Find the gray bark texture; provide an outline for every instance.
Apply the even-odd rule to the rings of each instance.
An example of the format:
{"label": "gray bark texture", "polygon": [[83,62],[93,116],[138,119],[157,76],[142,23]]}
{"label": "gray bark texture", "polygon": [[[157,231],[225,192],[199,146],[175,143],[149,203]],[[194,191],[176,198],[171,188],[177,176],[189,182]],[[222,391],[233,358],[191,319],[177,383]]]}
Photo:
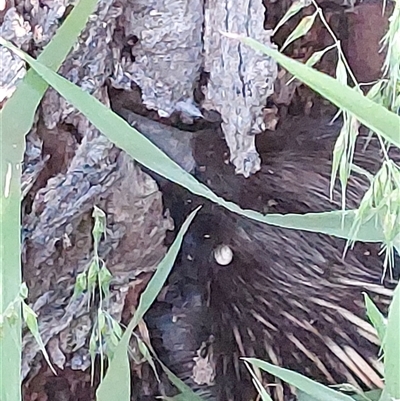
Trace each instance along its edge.
{"label": "gray bark texture", "polygon": [[271,58],[267,57],[236,41],[223,36],[222,32],[236,33],[253,38],[266,45],[271,45],[270,37],[271,33],[264,30],[263,25],[264,6],[260,0],[210,0],[206,2],[205,15],[204,48],[205,68],[211,75],[205,91],[206,98],[202,106],[210,110],[217,110],[221,115],[223,121],[222,127],[230,152],[230,158],[236,169],[236,173],[241,174],[247,177],[260,169],[260,159],[255,146],[255,134],[265,130],[265,125],[263,119],[263,112],[268,96],[273,93],[273,85],[277,75],[277,65]]}
{"label": "gray bark texture", "polygon": [[[87,344],[97,317],[88,308],[88,295],[84,294],[76,300],[72,298],[77,274],[87,268],[93,255],[92,232],[93,224],[91,213],[96,204],[107,214],[107,231],[99,250],[100,255],[113,275],[111,295],[104,305],[104,309],[119,322],[128,292],[135,287],[139,276],[153,271],[166,252],[164,242],[166,231],[173,229],[173,221],[164,211],[161,194],[154,180],[139,167],[131,157],[116,147],[78,112],[53,90],[49,88],[37,113],[35,125],[27,137],[22,179],[23,203],[22,253],[24,278],[29,288],[29,302],[38,316],[41,337],[50,355],[51,362],[59,368],[86,369],[91,364]],[[99,1],[96,13],[91,17],[77,44],[60,69],[61,74],[94,95],[105,104],[109,104],[106,81],[110,77],[119,88],[128,74],[114,74],[125,67],[120,50],[125,46],[124,37],[116,35],[117,26],[121,30],[124,12],[128,6],[116,1]],[[58,0],[49,2],[23,2],[11,4],[2,13],[1,35],[26,50],[34,48],[36,55],[50,41],[60,23],[68,2]],[[24,76],[26,69],[23,63],[2,47],[1,51],[2,63],[1,101],[5,101],[12,94],[18,81]],[[29,331],[24,331],[22,377],[33,376],[40,368],[41,362],[39,346]]]}
{"label": "gray bark texture", "polygon": [[[270,33],[263,29],[264,7],[261,0],[217,1],[191,0],[187,1],[163,0],[124,2],[101,0],[96,13],[91,19],[77,46],[61,68],[61,74],[82,87],[106,103],[108,98],[103,89],[108,78],[114,87],[130,91],[133,82],[140,87],[143,101],[147,108],[157,110],[160,116],[167,117],[176,112],[193,117],[201,117],[200,106],[207,110],[218,111],[221,115],[223,123],[222,129],[231,152],[231,158],[237,173],[247,176],[259,170],[260,162],[254,141],[254,135],[264,129],[263,114],[267,98],[273,91],[273,85],[277,72],[277,67],[274,61],[237,42],[221,36],[221,31],[245,34],[270,46]],[[8,9],[1,28],[6,37],[15,41],[22,49],[32,38],[39,51],[51,38],[68,4],[67,0],[56,0],[49,8],[32,5],[30,10],[25,6]],[[45,97],[42,108],[43,120],[48,128],[54,128],[59,121],[64,121],[85,130],[86,121],[69,105],[53,91],[49,90]],[[4,71],[19,72],[3,75],[2,101],[11,94],[16,81],[24,75],[24,65],[7,50],[3,49]],[[205,99],[202,105],[196,105],[193,99],[193,92],[198,82],[202,69],[209,73],[210,79],[204,90]],[[124,50],[128,45],[132,49],[129,56]]]}

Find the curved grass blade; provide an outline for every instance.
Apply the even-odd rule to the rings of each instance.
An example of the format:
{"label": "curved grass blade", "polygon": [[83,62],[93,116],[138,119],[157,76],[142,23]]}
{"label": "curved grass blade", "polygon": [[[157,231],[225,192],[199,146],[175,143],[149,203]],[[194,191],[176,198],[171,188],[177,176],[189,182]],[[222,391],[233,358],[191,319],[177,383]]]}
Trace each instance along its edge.
{"label": "curved grass blade", "polygon": [[152,354],[152,356],[158,363],[170,381],[180,392],[180,394],[172,398],[168,397],[159,397],[163,399],[170,401],[180,401],[178,400],[187,401],[205,401],[205,400],[193,392],[189,386],[188,386],[180,379],[165,365],[162,362],[158,357],[151,345],[152,344],[148,344],[142,343],[142,346],[145,347],[147,353],[150,358]]}
{"label": "curved grass blade", "polygon": [[261,52],[273,58],[289,72],[298,79],[330,101],[338,107],[346,110],[352,114],[363,124],[380,135],[395,146],[400,147],[400,117],[378,104],[374,102],[348,86],[342,84],[333,78],[309,67],[282,54],[278,51],[270,47],[263,45],[252,38],[244,37],[236,34],[224,33],[228,37],[239,40],[256,50]]}
{"label": "curved grass blade", "polygon": [[301,0],[295,0],[291,5],[288,10],[276,26],[273,31],[273,37],[279,29],[290,19],[300,11],[304,8],[308,6],[312,2]]}
{"label": "curved grass blade", "polygon": [[[206,198],[224,207],[233,212],[260,222],[277,226],[315,232],[319,232],[343,238],[349,239],[349,233],[354,221],[355,211],[344,212],[340,211],[320,213],[311,213],[304,215],[266,215],[250,210],[244,210],[235,204],[227,201],[217,195],[206,186],[200,183],[166,155],[150,141],[95,98],[56,73],[50,70],[6,41],[0,38],[0,43],[10,48],[30,64],[33,69],[67,100],[86,116],[88,120],[110,139],[114,143],[129,154],[136,160],[146,167],[160,175],[186,188],[193,193]],[[384,237],[380,228],[375,226],[373,220],[361,225],[356,237],[351,239],[367,242],[384,242]]]}
{"label": "curved grass blade", "polygon": [[244,362],[252,377],[252,381],[257,390],[258,393],[261,398],[262,401],[273,401],[272,399],[263,386],[256,374],[254,370],[254,366],[250,364],[246,361],[244,361]]}
{"label": "curved grass blade", "polygon": [[138,307],[135,313],[115,350],[113,359],[110,362],[106,375],[96,391],[96,401],[109,401],[114,399],[120,401],[130,401],[130,393],[131,387],[130,370],[128,354],[128,349],[129,341],[133,331],[156,298],[158,294],[161,290],[172,268],[182,243],[183,237],[196,214],[201,207],[197,207],[187,218],[181,228],[174,242],[169,249],[166,255],[160,263],[140,298]]}
{"label": "curved grass blade", "polygon": [[380,389],[376,389],[378,390],[374,390],[368,391],[362,394],[363,395],[357,394],[352,396],[353,399],[357,401],[379,401],[381,397],[382,393],[382,390]]}
{"label": "curved grass blade", "polygon": [[386,332],[386,322],[384,317],[370,297],[369,297],[367,293],[364,293],[364,300],[366,307],[367,311],[367,315],[372,324],[376,330],[381,344],[383,344],[385,338]]}
{"label": "curved grass blade", "polygon": [[[296,395],[297,395],[297,401],[317,401],[316,399],[308,394],[304,393],[300,391],[298,391]],[[366,400],[365,400],[363,401],[368,401]]]}
{"label": "curved grass blade", "polygon": [[[48,87],[48,83],[39,77],[33,68],[26,73],[24,79],[20,83],[11,97],[9,98],[0,112],[1,129],[1,143],[7,150],[3,160],[21,162],[25,143],[24,137],[32,127],[36,110],[44,94]],[[84,28],[89,17],[95,10],[98,0],[80,0],[65,20],[52,39],[45,47],[38,57],[38,61],[52,70],[57,71],[72,48],[81,32]]]}
{"label": "curved grass blade", "polygon": [[310,30],[314,24],[317,14],[316,12],[310,16],[305,16],[300,22],[294,30],[288,37],[282,47],[282,51],[290,44],[301,37],[305,36]]}
{"label": "curved grass blade", "polygon": [[299,389],[304,393],[312,397],[316,401],[355,401],[349,396],[338,392],[332,389],[314,381],[300,374],[271,364],[255,358],[243,358],[244,360],[257,367],[279,378],[289,384]]}

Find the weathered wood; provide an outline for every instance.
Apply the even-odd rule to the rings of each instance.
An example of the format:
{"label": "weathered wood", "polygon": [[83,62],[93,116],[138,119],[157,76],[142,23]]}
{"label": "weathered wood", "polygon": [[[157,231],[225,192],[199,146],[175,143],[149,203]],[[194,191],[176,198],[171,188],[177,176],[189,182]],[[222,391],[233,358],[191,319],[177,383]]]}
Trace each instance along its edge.
{"label": "weathered wood", "polygon": [[257,52],[235,40],[224,37],[221,32],[235,33],[251,37],[266,45],[271,45],[271,32],[265,31],[263,26],[265,9],[261,0],[211,0],[206,2],[205,13],[204,52],[205,61],[203,66],[210,76],[205,92],[205,100],[202,105],[207,109],[216,110],[221,114],[223,122],[222,127],[230,152],[230,158],[236,169],[236,174],[242,174],[247,177],[260,169],[260,160],[255,145],[255,135],[266,129],[262,112],[266,105],[267,98],[273,93],[273,86],[277,73],[277,66],[274,60]]}

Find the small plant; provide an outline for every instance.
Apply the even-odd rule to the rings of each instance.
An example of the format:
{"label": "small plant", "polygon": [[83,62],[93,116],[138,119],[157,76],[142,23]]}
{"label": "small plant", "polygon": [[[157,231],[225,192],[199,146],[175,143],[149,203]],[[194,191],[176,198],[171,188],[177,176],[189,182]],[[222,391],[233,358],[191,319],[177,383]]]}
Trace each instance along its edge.
{"label": "small plant", "polygon": [[88,302],[88,309],[93,307],[97,308],[94,319],[95,319],[89,343],[89,350],[91,357],[91,362],[92,372],[91,376],[93,384],[95,360],[97,354],[100,354],[100,377],[104,378],[104,364],[105,358],[112,358],[115,348],[118,344],[122,335],[122,330],[119,324],[103,307],[110,293],[109,288],[112,278],[111,273],[106,266],[105,262],[99,256],[99,244],[102,237],[106,235],[106,214],[98,207],[94,206],[92,216],[94,219],[94,226],[92,231],[93,241],[93,257],[87,268],[77,276],[73,297],[78,297],[87,291],[90,294]]}
{"label": "small plant", "polygon": [[28,289],[25,283],[22,282],[19,293],[13,302],[10,303],[6,308],[3,313],[0,314],[0,342],[4,336],[4,324],[7,324],[11,326],[18,324],[19,320],[19,311],[22,310],[22,315],[23,321],[39,345],[46,361],[54,374],[56,374],[42,340],[40,334],[36,314],[33,310],[26,302],[28,295]]}

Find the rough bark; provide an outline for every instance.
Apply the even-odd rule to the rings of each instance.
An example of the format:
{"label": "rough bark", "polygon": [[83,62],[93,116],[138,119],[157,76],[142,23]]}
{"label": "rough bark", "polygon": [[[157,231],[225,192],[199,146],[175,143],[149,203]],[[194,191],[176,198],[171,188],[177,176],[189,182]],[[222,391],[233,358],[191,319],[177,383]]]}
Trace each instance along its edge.
{"label": "rough bark", "polygon": [[251,37],[266,45],[271,45],[271,32],[265,31],[263,26],[264,22],[262,16],[265,10],[260,0],[246,0],[242,1],[222,0],[211,0],[206,3],[205,14],[204,50],[205,58],[205,69],[210,75],[209,81],[205,91],[205,98],[203,105],[206,109],[217,110],[221,115],[223,121],[222,127],[230,152],[230,159],[234,165],[238,174],[242,174],[246,177],[260,170],[260,159],[255,146],[255,135],[266,129],[264,121],[263,110],[266,106],[267,99],[273,92],[273,86],[277,73],[277,67],[275,61],[236,41],[223,36],[222,32],[235,33]]}

